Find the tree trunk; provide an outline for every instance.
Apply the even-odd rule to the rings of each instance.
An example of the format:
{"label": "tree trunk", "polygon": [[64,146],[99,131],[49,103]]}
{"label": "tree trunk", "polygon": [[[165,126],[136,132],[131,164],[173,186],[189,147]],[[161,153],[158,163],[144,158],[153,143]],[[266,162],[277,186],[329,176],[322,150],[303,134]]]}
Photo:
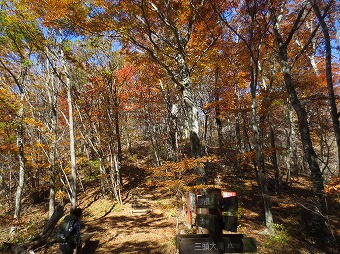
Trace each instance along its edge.
{"label": "tree trunk", "polygon": [[207,155],[208,155],[207,140],[208,124],[208,114],[204,113],[204,121],[203,136],[203,143],[202,141],[204,148],[204,154]]}
{"label": "tree trunk", "polygon": [[257,109],[257,88],[259,73],[259,67],[258,54],[260,44],[256,44],[253,40],[254,36],[254,25],[256,21],[256,14],[254,11],[253,13],[249,13],[251,17],[250,30],[250,35],[248,47],[249,48],[250,60],[249,66],[250,70],[250,89],[252,102],[251,107],[251,114],[252,128],[255,142],[256,162],[258,166],[257,174],[260,185],[260,188],[263,199],[265,218],[266,229],[269,234],[274,234],[274,225],[270,197],[268,192],[266,176],[264,159],[262,139],[261,130],[260,124],[258,120]]}
{"label": "tree trunk", "polygon": [[[49,95],[50,105],[51,130],[52,132],[52,140],[51,144],[49,157],[50,169],[50,184],[49,189],[50,187],[49,204],[49,217],[51,217],[54,212],[55,204],[55,185],[56,167],[55,163],[56,159],[57,139],[58,132],[57,129],[58,122],[57,121],[57,96],[55,92],[55,91],[54,87]],[[55,84],[51,84],[52,86]]]}
{"label": "tree trunk", "polygon": [[103,198],[106,194],[105,186],[105,182],[104,180],[106,176],[105,175],[105,170],[103,164],[103,160],[101,156],[98,159],[100,175],[100,187],[102,196]]}
{"label": "tree trunk", "polygon": [[[53,215],[55,207],[55,187],[56,167],[55,163],[56,159],[57,139],[58,132],[57,127],[58,123],[57,118],[57,110],[58,98],[57,100],[58,93],[58,89],[54,80],[54,77],[50,70],[50,64],[47,58],[45,62],[46,76],[46,80],[45,87],[49,103],[49,110],[50,122],[48,125],[51,127],[49,129],[52,135],[49,156],[48,160],[50,165],[49,170],[50,179],[49,180],[49,219]],[[46,48],[46,55],[48,51]]]}
{"label": "tree trunk", "polygon": [[215,69],[215,82],[214,97],[216,106],[215,107],[215,121],[217,128],[219,150],[222,155],[224,151],[224,143],[222,130],[221,111],[219,104],[220,96],[220,90],[218,86],[218,75],[219,71],[217,67]]}
{"label": "tree trunk", "polygon": [[[198,114],[198,110],[196,105],[194,99],[192,91],[192,85],[190,77],[190,72],[185,60],[184,54],[179,53],[177,56],[177,61],[179,73],[179,82],[181,85],[181,89],[184,103],[188,121],[188,129],[190,134],[190,138],[191,156],[195,158],[201,157],[201,147],[199,135]],[[195,170],[198,176],[196,179],[196,184],[205,184],[207,181],[205,173],[205,169],[200,167],[196,167]],[[191,228],[192,224],[193,212],[187,205],[187,216],[189,224],[188,227]],[[190,193],[187,193],[189,198]]]}
{"label": "tree trunk", "polygon": [[272,150],[273,150],[271,154],[271,158],[274,170],[275,180],[275,191],[276,195],[280,195],[281,182],[280,177],[280,171],[278,166],[276,148],[275,139],[275,135],[273,126],[270,123],[270,132],[271,146]]}
{"label": "tree trunk", "polygon": [[287,141],[287,149],[285,158],[286,170],[286,182],[285,180],[286,185],[290,183],[292,172],[296,175],[298,174],[299,170],[298,163],[297,148],[296,139],[295,126],[293,116],[293,112],[291,104],[287,104],[288,116],[287,115],[289,127],[287,131],[286,129]]}
{"label": "tree trunk", "polygon": [[311,176],[313,184],[313,191],[316,197],[316,205],[315,210],[316,222],[315,229],[318,235],[325,230],[325,220],[323,216],[326,211],[326,207],[325,200],[323,192],[324,188],[324,182],[322,174],[317,161],[318,159],[313,147],[310,135],[310,132],[308,123],[307,114],[297,96],[295,88],[293,84],[291,75],[290,74],[290,70],[287,65],[287,62],[283,60],[282,63],[282,67],[286,86],[292,105],[296,112],[298,117],[298,123],[304,152],[309,168],[311,172]]}
{"label": "tree trunk", "polygon": [[254,135],[255,141],[256,160],[258,167],[258,179],[260,184],[260,188],[263,199],[264,210],[265,216],[265,221],[268,233],[273,235],[274,231],[273,225],[274,226],[272,213],[271,208],[271,202],[268,190],[265,170],[264,159],[263,151],[259,124],[257,119],[256,98],[256,82],[252,73],[252,78],[251,86],[252,102],[252,127]]}
{"label": "tree trunk", "polygon": [[118,203],[118,204],[122,204],[121,191],[120,176],[119,165],[118,160],[115,155],[112,154],[110,150],[110,171],[111,185],[113,194],[116,199]]}
{"label": "tree trunk", "polygon": [[312,175],[314,193],[321,199],[323,199],[323,191],[324,187],[322,174],[319,167],[318,163],[318,159],[313,147],[309,129],[307,114],[298,97],[293,83],[292,77],[290,73],[290,68],[287,61],[287,51],[283,43],[278,43],[280,50],[281,66],[287,91],[289,96],[290,101],[298,117],[298,122],[303,148],[306,158],[309,167]]}
{"label": "tree trunk", "polygon": [[[109,148],[111,161],[113,156],[116,151],[118,156],[117,161],[115,161],[118,171],[120,171],[120,166],[122,159],[122,152],[121,141],[119,121],[119,102],[117,86],[114,77],[112,73],[110,73],[107,78],[107,83],[110,93],[106,96],[107,104],[107,121],[109,141]],[[121,172],[114,176],[120,179],[114,179],[115,182],[121,189],[122,185]],[[113,72],[113,70],[110,71]]]}
{"label": "tree trunk", "polygon": [[170,159],[174,161],[178,161],[178,134],[177,130],[178,114],[178,109],[177,105],[172,104],[171,106],[168,115],[169,113],[169,139],[171,148]]}
{"label": "tree trunk", "polygon": [[328,92],[328,103],[330,111],[332,121],[333,125],[333,129],[336,139],[338,158],[338,173],[340,177],[340,127],[339,116],[337,108],[335,95],[334,90],[332,74],[332,55],[330,37],[327,24],[326,24],[324,16],[322,15],[318,6],[315,0],[310,0],[313,7],[315,13],[320,23],[324,37],[325,42],[326,56],[326,76]]}
{"label": "tree trunk", "polygon": [[298,117],[298,121],[299,129],[303,146],[303,150],[305,154],[307,162],[311,172],[313,183],[313,188],[314,192],[318,197],[323,198],[323,192],[324,186],[322,174],[318,164],[318,159],[313,147],[311,139],[309,127],[308,123],[307,114],[298,97],[294,86],[288,65],[287,61],[284,59],[285,57],[280,55],[281,59],[282,71],[283,71],[286,88],[292,105]]}
{"label": "tree trunk", "polygon": [[288,59],[287,45],[284,42],[279,30],[276,15],[272,13],[273,17],[275,38],[278,46],[280,62],[286,88],[290,101],[297,115],[298,119],[298,125],[301,137],[302,144],[304,153],[309,169],[311,173],[311,177],[313,184],[313,191],[315,195],[316,199],[316,205],[314,214],[316,218],[316,222],[313,226],[317,233],[321,233],[324,232],[325,226],[325,220],[323,216],[326,210],[326,206],[323,192],[324,188],[324,183],[322,173],[319,167],[318,163],[318,159],[312,144],[310,132],[306,110],[302,105],[298,97],[293,81],[291,73],[291,66],[289,66]]}
{"label": "tree trunk", "polygon": [[242,148],[241,131],[240,114],[241,116],[239,105],[239,93],[238,84],[236,80],[234,80],[234,91],[235,111],[235,116],[234,114],[235,122],[235,129],[236,145],[236,149],[237,147],[235,162],[236,160],[236,168],[238,172],[239,177],[242,179],[243,177],[243,168],[241,165],[241,154],[244,152]]}
{"label": "tree trunk", "polygon": [[253,129],[255,140],[256,161],[258,166],[258,178],[259,180],[261,193],[263,198],[263,202],[265,215],[265,221],[268,233],[270,234],[274,233],[274,229],[273,226],[274,226],[272,213],[271,208],[271,202],[267,186],[267,183],[264,162],[264,157],[262,149],[262,144],[260,136],[259,127],[256,119],[257,113],[256,115],[256,110],[254,105],[256,105],[255,99],[253,99],[253,104],[252,108],[253,108],[252,113]]}
{"label": "tree trunk", "polygon": [[200,157],[201,155],[201,147],[199,135],[198,120],[198,111],[196,106],[193,100],[192,91],[191,93],[190,89],[186,88],[183,92],[183,95],[187,113],[188,115],[188,119],[190,138],[191,155],[195,158]]}
{"label": "tree trunk", "polygon": [[216,106],[215,111],[215,121],[217,128],[218,139],[219,149],[219,150],[222,155],[224,148],[223,135],[222,130],[222,126],[221,115],[220,110],[218,106]]}
{"label": "tree trunk", "polygon": [[71,196],[70,200],[71,204],[71,210],[77,208],[77,181],[76,158],[75,146],[74,123],[73,107],[72,96],[72,90],[70,78],[64,53],[63,48],[61,41],[62,33],[61,29],[59,29],[59,33],[60,39],[59,45],[60,55],[59,54],[60,61],[60,69],[61,67],[60,73],[58,73],[59,80],[64,84],[66,91],[67,95],[68,115],[68,119],[64,119],[68,121],[69,129],[69,145],[70,149],[71,183]]}
{"label": "tree trunk", "polygon": [[23,90],[24,89],[20,88],[20,108],[18,112],[18,123],[19,121],[17,132],[17,144],[18,148],[19,170],[19,177],[15,200],[14,218],[17,219],[20,217],[21,205],[21,201],[25,180],[25,166],[24,145],[24,130],[23,123],[24,111],[24,107],[23,103],[25,95]]}
{"label": "tree trunk", "polygon": [[188,67],[182,54],[178,54],[177,61],[180,74],[180,82],[182,86],[182,93],[184,104],[185,105],[188,119],[190,138],[191,154],[194,158],[201,157],[201,147],[199,135],[198,114],[198,110],[193,97],[192,88],[192,84],[190,78],[190,72]]}
{"label": "tree trunk", "polygon": [[177,161],[178,159],[178,151],[177,130],[177,122],[179,110],[177,105],[172,103],[171,98],[169,94],[169,91],[168,86],[164,87],[164,85],[161,79],[159,80],[160,90],[163,96],[164,101],[166,105],[168,120],[167,122],[168,136],[166,144],[167,148],[167,160],[173,161]]}
{"label": "tree trunk", "polygon": [[[291,145],[292,147],[291,136],[291,132],[287,130],[286,129],[287,141],[287,146],[285,155],[284,160],[285,158],[286,172],[286,178],[285,183],[287,186],[290,182],[291,178],[291,166],[292,150]],[[291,129],[291,124],[290,127]]]}
{"label": "tree trunk", "polygon": [[76,208],[77,206],[77,180],[76,159],[75,144],[74,127],[73,104],[72,100],[71,83],[69,75],[64,57],[64,53],[62,49],[61,50],[61,55],[62,73],[65,78],[64,78],[63,82],[64,82],[67,94],[68,115],[69,135],[70,158],[71,168],[71,210]]}
{"label": "tree trunk", "polygon": [[71,194],[71,209],[75,209],[77,206],[77,177],[76,164],[75,143],[73,115],[72,95],[71,94],[71,86],[69,78],[67,76],[66,80],[67,90],[67,99],[69,114],[69,127],[70,147],[71,171],[71,185],[72,189]]}
{"label": "tree trunk", "polygon": [[123,187],[122,184],[123,183],[120,170],[121,170],[122,156],[122,149],[121,138],[120,125],[119,103],[117,87],[115,84],[114,89],[114,99],[113,97],[114,103],[114,119],[115,129],[117,148],[117,162],[116,168],[117,168],[119,172],[118,173],[119,188]]}

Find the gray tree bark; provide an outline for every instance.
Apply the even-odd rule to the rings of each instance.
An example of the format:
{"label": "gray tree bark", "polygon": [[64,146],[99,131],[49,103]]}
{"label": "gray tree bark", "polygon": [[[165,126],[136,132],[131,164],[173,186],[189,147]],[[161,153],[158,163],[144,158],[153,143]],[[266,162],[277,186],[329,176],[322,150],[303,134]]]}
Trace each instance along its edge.
{"label": "gray tree bark", "polygon": [[[71,209],[75,209],[77,206],[77,181],[76,158],[75,147],[74,124],[73,105],[72,101],[71,82],[68,70],[64,56],[64,51],[63,53],[62,45],[60,45],[60,49],[61,71],[63,79],[62,80],[65,86],[67,94],[68,115],[69,135],[70,158],[71,170]],[[61,30],[60,33],[61,36]]]}
{"label": "gray tree bark", "polygon": [[328,92],[328,103],[331,117],[333,125],[333,130],[335,135],[337,147],[338,161],[337,166],[338,164],[338,173],[340,176],[340,130],[339,113],[337,107],[335,95],[334,90],[332,72],[332,53],[331,48],[330,37],[328,27],[325,21],[325,16],[332,2],[327,6],[324,14],[322,15],[320,10],[315,0],[310,0],[314,11],[317,18],[320,23],[324,38],[325,47],[326,53],[326,76]]}
{"label": "gray tree bark", "polygon": [[276,195],[280,195],[281,189],[281,178],[280,171],[277,160],[276,145],[275,139],[275,135],[274,128],[272,124],[270,124],[270,131],[271,147],[273,150],[271,154],[271,158],[274,170],[275,182],[275,191]]}
{"label": "gray tree bark", "polygon": [[[274,225],[272,211],[271,206],[271,202],[267,186],[267,182],[266,177],[264,160],[263,149],[259,123],[258,122],[257,110],[256,89],[256,83],[257,71],[251,70],[251,80],[252,78],[251,84],[252,104],[251,109],[252,107],[252,127],[254,135],[255,141],[256,160],[258,167],[258,178],[263,199],[264,210],[265,216],[265,221],[268,233],[273,235],[274,231]],[[254,68],[257,69],[256,65]]]}
{"label": "gray tree bark", "polygon": [[18,117],[19,123],[17,129],[17,144],[19,151],[18,150],[19,168],[19,173],[18,184],[16,192],[15,201],[14,218],[17,219],[20,217],[21,207],[21,201],[25,180],[25,165],[24,144],[24,129],[23,125],[24,107],[23,103],[25,95],[23,88],[22,86],[20,89],[20,107],[18,113]]}
{"label": "gray tree bark", "polygon": [[178,105],[177,105],[172,102],[168,86],[164,85],[161,79],[159,81],[160,86],[160,90],[163,96],[164,101],[165,101],[167,112],[168,136],[166,144],[167,148],[167,159],[171,161],[178,161],[178,144],[177,135],[178,137],[177,128],[177,123],[179,111]]}
{"label": "gray tree bark", "polygon": [[177,61],[179,72],[179,82],[181,85],[183,99],[185,106],[187,114],[188,120],[188,128],[190,135],[191,155],[196,158],[201,156],[201,147],[199,135],[199,130],[198,111],[196,103],[195,103],[192,91],[192,85],[190,77],[190,72],[188,67],[185,61],[184,56],[181,52],[177,56]]}
{"label": "gray tree bark", "polygon": [[223,153],[224,149],[224,142],[222,130],[221,112],[220,105],[219,107],[220,94],[220,90],[218,85],[219,69],[218,67],[215,67],[215,77],[214,82],[215,86],[214,90],[215,104],[216,102],[215,111],[215,121],[217,129],[218,138],[219,150],[221,154]]}
{"label": "gray tree bark", "polygon": [[66,83],[67,95],[67,99],[69,118],[69,127],[70,149],[71,171],[71,209],[75,209],[77,206],[77,181],[76,160],[75,147],[74,126],[74,121],[72,100],[71,87],[70,79],[69,79],[66,67],[66,65],[64,65],[64,69],[66,73]]}
{"label": "gray tree bark", "polygon": [[57,117],[57,105],[58,101],[57,97],[58,91],[54,80],[54,76],[50,70],[48,59],[45,65],[47,76],[47,80],[45,84],[45,88],[47,92],[49,103],[49,113],[51,121],[50,124],[50,131],[52,135],[49,157],[49,162],[50,166],[49,169],[50,173],[49,188],[49,219],[53,215],[55,208],[55,187],[56,167],[55,163],[56,159],[57,139],[58,132],[57,128],[58,124]]}
{"label": "gray tree bark", "polygon": [[235,79],[234,90],[235,112],[235,132],[236,142],[237,152],[236,163],[236,167],[238,171],[238,174],[241,179],[243,178],[243,168],[241,164],[241,156],[240,156],[244,151],[242,144],[241,133],[241,116],[239,104],[238,102],[240,97],[238,85],[237,81]]}
{"label": "gray tree bark", "polygon": [[[325,231],[325,216],[326,206],[323,192],[324,188],[324,183],[323,176],[318,163],[318,158],[314,149],[311,138],[308,120],[306,111],[298,97],[292,77],[291,70],[292,67],[289,63],[287,47],[290,41],[292,36],[284,41],[279,29],[280,17],[276,16],[275,10],[272,7],[271,12],[271,16],[273,23],[274,34],[278,50],[278,54],[286,88],[290,102],[296,113],[298,118],[298,123],[304,154],[311,174],[311,178],[313,183],[313,191],[316,198],[315,211],[315,229],[319,234]],[[301,9],[291,31],[293,32],[296,28],[301,20],[304,9]]]}

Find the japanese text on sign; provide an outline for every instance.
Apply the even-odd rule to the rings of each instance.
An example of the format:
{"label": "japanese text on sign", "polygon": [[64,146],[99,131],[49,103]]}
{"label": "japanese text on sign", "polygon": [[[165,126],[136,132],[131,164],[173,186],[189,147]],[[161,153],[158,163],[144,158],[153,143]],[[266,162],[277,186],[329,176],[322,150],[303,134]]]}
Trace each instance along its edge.
{"label": "japanese text on sign", "polygon": [[194,249],[196,251],[205,251],[218,250],[233,249],[238,249],[242,247],[240,243],[227,243],[225,247],[225,245],[224,242],[217,242],[219,243],[213,242],[195,242]]}
{"label": "japanese text on sign", "polygon": [[216,242],[196,242],[194,248],[195,251],[203,251],[220,250],[224,250],[224,243],[222,242],[214,243]]}
{"label": "japanese text on sign", "polygon": [[202,196],[198,196],[198,207],[201,208],[207,207],[210,208],[217,208],[216,196],[214,195],[200,195]]}

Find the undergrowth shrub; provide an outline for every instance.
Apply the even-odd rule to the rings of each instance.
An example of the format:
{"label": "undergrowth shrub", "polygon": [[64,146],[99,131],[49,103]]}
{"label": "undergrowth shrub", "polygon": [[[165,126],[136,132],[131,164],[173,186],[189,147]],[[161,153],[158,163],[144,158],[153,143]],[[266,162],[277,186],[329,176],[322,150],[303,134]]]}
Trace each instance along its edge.
{"label": "undergrowth shrub", "polygon": [[147,183],[153,186],[159,186],[168,188],[169,191],[177,196],[181,196],[184,192],[188,191],[192,191],[197,189],[215,188],[219,186],[214,185],[200,184],[198,180],[200,178],[203,176],[205,162],[206,163],[214,158],[212,157],[190,158],[186,157],[180,161],[176,162],[172,162],[168,161],[157,167],[153,167],[148,169],[152,176]]}
{"label": "undergrowth shrub", "polygon": [[272,250],[276,250],[279,252],[277,253],[282,253],[281,251],[285,249],[289,244],[289,235],[287,230],[284,225],[280,224],[274,224],[274,234],[270,235],[266,241],[262,243],[263,246]]}

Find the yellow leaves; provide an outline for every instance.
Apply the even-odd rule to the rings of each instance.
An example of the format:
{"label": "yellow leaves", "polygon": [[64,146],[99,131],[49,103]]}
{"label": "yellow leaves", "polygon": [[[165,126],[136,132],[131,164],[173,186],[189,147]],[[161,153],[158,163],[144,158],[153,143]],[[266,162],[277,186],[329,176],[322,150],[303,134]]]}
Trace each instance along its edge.
{"label": "yellow leaves", "polygon": [[46,130],[46,127],[43,122],[40,121],[29,117],[25,117],[23,121],[26,124],[32,127],[38,128],[38,129],[42,130]]}
{"label": "yellow leaves", "polygon": [[71,172],[71,168],[70,167],[66,167],[65,166],[64,171],[66,174],[70,174]]}
{"label": "yellow leaves", "polygon": [[[199,176],[195,169],[203,168],[206,162],[214,160],[214,157],[190,158],[185,158],[178,162],[166,162],[162,165],[158,167],[150,168],[148,169],[152,174],[154,180],[150,184],[163,186],[168,188],[177,192],[181,192],[187,190],[192,190],[202,188],[203,185],[195,185],[196,180]],[[204,188],[212,188],[217,186],[210,186],[204,185]]]}
{"label": "yellow leaves", "polygon": [[1,122],[5,122],[10,121],[16,116],[16,112],[19,106],[18,103],[16,96],[12,93],[9,92],[9,89],[5,89],[4,87],[0,87],[0,114],[2,119]]}
{"label": "yellow leaves", "polygon": [[42,149],[46,150],[49,146],[47,144],[43,144],[39,142],[35,142],[37,143],[34,143],[34,147],[38,149]]}
{"label": "yellow leaves", "polygon": [[297,204],[293,203],[280,203],[279,205],[280,207],[288,210],[289,209],[296,208],[297,206]]}
{"label": "yellow leaves", "polygon": [[9,90],[4,88],[5,87],[0,87],[0,101],[5,101],[9,102],[9,101],[13,102],[16,101],[16,98],[13,93],[10,93]]}
{"label": "yellow leaves", "polygon": [[76,164],[80,166],[80,165],[84,165],[89,161],[87,157],[83,156],[81,158],[80,156],[77,160]]}
{"label": "yellow leaves", "polygon": [[84,20],[86,16],[85,14],[87,9],[85,4],[81,1],[73,0],[48,0],[44,1],[36,0],[29,1],[23,1],[29,9],[37,14],[42,18],[44,25],[49,26],[56,26],[60,27],[60,25],[65,25],[67,22],[72,23],[72,21],[76,22],[80,22]]}
{"label": "yellow leaves", "polygon": [[222,187],[218,185],[204,185],[200,184],[198,185],[189,186],[185,186],[182,188],[186,191],[190,191],[195,192],[196,190],[205,189],[217,189],[215,188],[219,189]]}
{"label": "yellow leaves", "polygon": [[17,145],[13,144],[9,144],[7,145],[0,145],[0,152],[18,152],[19,149]]}
{"label": "yellow leaves", "polygon": [[68,197],[66,192],[62,190],[58,190],[56,193],[56,200],[57,202],[61,202],[62,200]]}
{"label": "yellow leaves", "polygon": [[39,121],[36,120],[32,118],[26,118],[28,117],[24,118],[23,122],[29,125],[39,127],[43,126],[43,124]]}
{"label": "yellow leaves", "polygon": [[340,198],[340,177],[333,177],[329,183],[325,186],[324,193],[327,195],[338,195]]}
{"label": "yellow leaves", "polygon": [[256,153],[253,149],[253,151],[246,152],[241,154],[240,157],[242,165],[243,164],[247,164],[256,158]]}
{"label": "yellow leaves", "polygon": [[202,158],[194,159],[196,158],[184,158],[184,159],[178,162],[166,162],[162,165],[158,167],[154,168],[150,168],[149,170],[153,172],[156,172],[164,174],[167,176],[176,175],[184,173],[189,170],[199,167],[204,167],[204,159]]}
{"label": "yellow leaves", "polygon": [[42,161],[38,161],[32,156],[26,156],[26,166],[32,170],[38,170],[45,169],[49,169],[50,165],[48,162]]}

